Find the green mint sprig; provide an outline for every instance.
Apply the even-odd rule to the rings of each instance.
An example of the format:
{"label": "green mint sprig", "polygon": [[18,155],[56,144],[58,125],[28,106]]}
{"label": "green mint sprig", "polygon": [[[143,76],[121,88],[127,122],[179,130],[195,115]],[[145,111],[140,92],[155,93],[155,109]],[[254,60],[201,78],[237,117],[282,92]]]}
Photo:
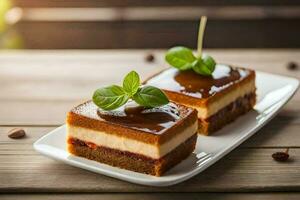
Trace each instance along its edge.
{"label": "green mint sprig", "polygon": [[195,71],[196,73],[207,76],[210,76],[213,72],[215,68],[216,64],[215,60],[210,56],[208,55],[202,55],[203,38],[207,19],[206,16],[202,16],[200,22],[198,36],[197,54],[196,56],[194,55],[192,50],[186,47],[180,46],[174,47],[168,50],[166,54],[165,59],[170,65],[182,71],[191,69]]}
{"label": "green mint sprig", "polygon": [[152,86],[141,86],[140,81],[139,75],[135,71],[131,71],[131,72],[127,74],[123,80],[123,87],[117,85],[113,85],[97,89],[94,93],[92,99],[95,104],[102,109],[107,110],[113,110],[123,105],[130,99],[134,100],[136,103],[145,107],[156,107],[164,105],[170,102],[167,97],[160,89]]}

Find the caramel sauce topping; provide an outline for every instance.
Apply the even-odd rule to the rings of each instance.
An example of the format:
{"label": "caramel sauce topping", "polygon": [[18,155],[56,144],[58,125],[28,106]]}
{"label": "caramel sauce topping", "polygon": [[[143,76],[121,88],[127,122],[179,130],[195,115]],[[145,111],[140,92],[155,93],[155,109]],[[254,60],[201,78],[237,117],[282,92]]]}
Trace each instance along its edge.
{"label": "caramel sauce topping", "polygon": [[146,82],[146,84],[152,85],[165,90],[172,91],[185,94],[191,96],[199,98],[207,98],[217,93],[222,91],[227,88],[231,85],[241,80],[249,74],[249,71],[242,69],[236,69],[226,65],[217,65],[215,70],[211,76],[206,76],[200,75],[191,70],[184,71],[180,71],[174,68],[168,69],[153,77]]}
{"label": "caramel sauce topping", "polygon": [[166,129],[172,126],[176,123],[179,118],[179,111],[178,107],[174,104],[170,103],[164,106],[156,108],[146,108],[133,104],[128,103],[124,106],[123,106],[116,110],[112,111],[106,111],[98,109],[97,113],[100,118],[107,121],[117,124],[136,129],[145,131],[156,134],[162,133],[162,130]]}

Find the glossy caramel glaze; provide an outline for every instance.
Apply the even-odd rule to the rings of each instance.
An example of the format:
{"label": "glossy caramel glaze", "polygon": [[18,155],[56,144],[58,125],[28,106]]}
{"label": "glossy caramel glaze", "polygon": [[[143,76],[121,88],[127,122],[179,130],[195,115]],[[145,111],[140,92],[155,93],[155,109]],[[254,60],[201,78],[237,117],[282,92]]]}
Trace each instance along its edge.
{"label": "glossy caramel glaze", "polygon": [[98,110],[98,114],[102,119],[125,126],[149,132],[153,132],[158,133],[164,129],[168,128],[174,125],[179,117],[177,106],[174,104],[168,104],[168,105],[157,108],[150,109],[146,109],[142,107],[137,105],[133,106],[126,106],[122,109],[118,111],[104,111],[100,109]]}
{"label": "glossy caramel glaze", "polygon": [[164,90],[169,91],[181,93],[187,95],[198,98],[202,98],[206,99],[224,90],[234,84],[242,80],[249,75],[250,71],[245,69],[239,68],[233,68],[229,66],[219,64],[211,76],[204,76],[197,74],[191,70],[184,71],[180,71],[174,68],[168,69],[147,80],[144,84],[155,86]]}
{"label": "glossy caramel glaze", "polygon": [[163,132],[163,130],[167,129],[173,126],[180,118],[180,112],[178,107],[175,103],[170,103],[160,107],[148,109],[139,106],[132,101],[127,103],[123,106],[115,110],[111,111],[106,111],[98,108],[93,102],[89,102],[84,106],[85,110],[73,110],[73,112],[78,113],[87,117],[93,118],[99,120],[103,120],[113,124],[123,125],[122,126],[144,131],[155,134],[159,134]]}

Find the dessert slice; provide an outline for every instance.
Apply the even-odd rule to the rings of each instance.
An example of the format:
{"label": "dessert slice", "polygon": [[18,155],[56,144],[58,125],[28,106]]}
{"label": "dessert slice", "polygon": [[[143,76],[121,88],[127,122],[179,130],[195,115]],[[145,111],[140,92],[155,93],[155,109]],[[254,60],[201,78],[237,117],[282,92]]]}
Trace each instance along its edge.
{"label": "dessert slice", "polygon": [[157,176],[161,176],[164,172],[171,168],[189,156],[194,150],[197,138],[197,114],[196,110],[171,102],[163,106],[152,108],[146,108],[133,103],[133,101],[129,101],[120,107],[112,111],[106,111],[97,107],[92,101],[88,101],[72,109],[67,115],[67,141],[68,151],[72,154],[117,167],[133,171]]}
{"label": "dessert slice", "polygon": [[199,133],[207,135],[219,129],[237,118],[241,115],[252,109],[256,101],[255,72],[251,70],[247,69],[218,64],[210,76],[201,75],[192,70],[179,71],[178,69],[172,68],[167,69],[149,78],[145,83],[155,86],[164,90],[170,100],[189,107],[194,108],[198,111],[199,125]]}

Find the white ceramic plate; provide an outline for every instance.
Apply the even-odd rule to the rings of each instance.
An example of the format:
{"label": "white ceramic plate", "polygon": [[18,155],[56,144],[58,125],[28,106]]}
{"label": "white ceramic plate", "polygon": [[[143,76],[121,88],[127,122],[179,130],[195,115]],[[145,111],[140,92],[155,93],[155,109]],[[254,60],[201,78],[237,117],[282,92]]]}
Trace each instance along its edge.
{"label": "white ceramic plate", "polygon": [[34,143],[34,148],[39,152],[50,157],[74,166],[119,179],[130,182],[144,185],[159,186],[166,186],[173,185],[186,180],[198,174],[217,161],[251,136],[277,114],[280,109],[284,106],[297,90],[299,83],[297,79],[290,78],[282,76],[259,72],[258,71],[256,81],[258,100],[254,110],[241,117],[232,123],[211,136],[199,136],[194,153],[175,167],[161,177],[155,177],[113,167],[86,159],[70,155],[66,150],[66,127],[62,126],[52,131],[44,136]]}

